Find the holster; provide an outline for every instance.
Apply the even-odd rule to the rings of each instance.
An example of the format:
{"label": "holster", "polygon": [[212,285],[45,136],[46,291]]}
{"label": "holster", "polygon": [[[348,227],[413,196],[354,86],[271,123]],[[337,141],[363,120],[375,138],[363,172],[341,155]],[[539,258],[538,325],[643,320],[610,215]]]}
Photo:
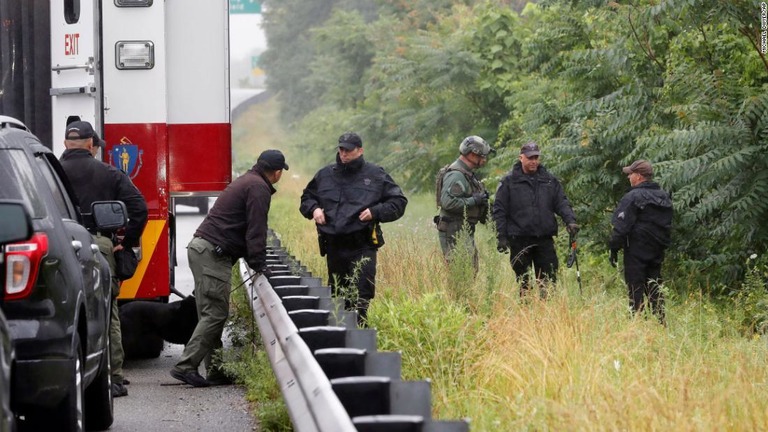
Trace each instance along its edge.
{"label": "holster", "polygon": [[441,232],[447,232],[448,228],[448,224],[451,220],[448,218],[438,215],[433,218],[433,220],[436,225],[437,230]]}
{"label": "holster", "polygon": [[371,225],[370,243],[375,247],[378,248],[382,247],[385,243],[380,223],[375,223]]}

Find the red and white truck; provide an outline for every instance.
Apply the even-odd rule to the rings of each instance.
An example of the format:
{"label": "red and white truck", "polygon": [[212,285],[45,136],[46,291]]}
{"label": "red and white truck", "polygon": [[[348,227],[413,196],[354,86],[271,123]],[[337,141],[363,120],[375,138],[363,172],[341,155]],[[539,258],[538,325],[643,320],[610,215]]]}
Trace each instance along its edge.
{"label": "red and white truck", "polygon": [[217,195],[231,180],[231,134],[229,84],[229,21],[228,0],[1,0],[0,5],[0,113],[22,120],[59,157],[62,152],[66,124],[76,120],[91,121],[107,144],[101,159],[125,171],[147,199],[149,219],[137,251],[140,260],[136,275],[122,284],[120,299],[155,299],[166,302],[172,290],[175,247],[173,234],[174,218],[172,200],[174,196]]}

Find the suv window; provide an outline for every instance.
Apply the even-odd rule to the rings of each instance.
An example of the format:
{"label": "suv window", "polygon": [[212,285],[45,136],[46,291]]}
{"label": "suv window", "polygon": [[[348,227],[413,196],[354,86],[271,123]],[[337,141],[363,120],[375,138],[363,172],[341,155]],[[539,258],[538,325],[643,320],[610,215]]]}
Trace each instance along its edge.
{"label": "suv window", "polygon": [[30,212],[32,218],[40,219],[46,216],[45,206],[36,190],[36,185],[33,169],[27,158],[25,151],[20,149],[2,149],[0,153],[0,198],[6,199],[21,200],[26,204]]}
{"label": "suv window", "polygon": [[61,215],[72,220],[77,220],[74,208],[70,205],[69,201],[65,196],[65,190],[59,179],[54,173],[53,169],[43,155],[38,155],[36,158],[38,166],[40,169],[51,191],[56,205]]}

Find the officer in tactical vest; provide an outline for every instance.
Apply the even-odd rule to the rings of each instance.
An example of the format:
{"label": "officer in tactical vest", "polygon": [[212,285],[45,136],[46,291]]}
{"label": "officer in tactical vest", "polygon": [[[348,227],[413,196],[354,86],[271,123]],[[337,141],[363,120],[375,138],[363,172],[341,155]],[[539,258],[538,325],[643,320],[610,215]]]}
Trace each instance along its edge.
{"label": "officer in tactical vest", "polygon": [[485,165],[490,152],[494,151],[483,138],[476,136],[468,136],[461,143],[459,147],[460,155],[456,161],[440,170],[436,179],[436,201],[440,210],[439,214],[435,219],[437,226],[439,239],[442,251],[446,260],[450,260],[450,256],[456,247],[456,236],[464,228],[466,229],[467,249],[472,254],[475,273],[478,268],[478,254],[474,239],[475,224],[486,222],[489,207],[488,203],[489,193],[474,174],[475,170]]}

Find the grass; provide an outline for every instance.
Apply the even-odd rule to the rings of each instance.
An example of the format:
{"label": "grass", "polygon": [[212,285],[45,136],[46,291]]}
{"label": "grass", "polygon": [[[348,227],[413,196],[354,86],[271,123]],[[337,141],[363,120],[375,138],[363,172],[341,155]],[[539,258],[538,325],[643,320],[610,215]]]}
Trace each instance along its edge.
{"label": "grass", "polygon": [[[622,275],[607,264],[607,257],[581,252],[580,259],[583,294],[579,293],[574,269],[564,268],[568,239],[558,238],[561,267],[558,281],[547,300],[532,298],[521,300],[507,256],[496,252],[493,231],[480,226],[476,236],[480,254],[480,269],[477,275],[445,266],[431,219],[435,212],[431,195],[410,196],[406,215],[399,221],[383,225],[386,242],[379,255],[376,297],[368,314],[372,326],[378,329],[379,350],[402,351],[404,379],[431,379],[434,418],[442,419],[470,418],[472,431],[522,430],[625,431],[669,430],[690,431],[768,430],[768,367],[768,344],[761,337],[745,337],[740,327],[741,312],[731,303],[717,303],[700,294],[700,287],[690,286],[685,293],[668,292],[666,329],[651,317],[630,317]],[[315,227],[298,213],[299,197],[310,176],[290,171],[277,186],[270,215],[270,226],[281,236],[282,244],[317,276],[325,278],[325,262],[318,255]],[[679,286],[685,286],[679,275],[665,274]],[[253,399],[269,398],[269,392],[262,390]]]}

